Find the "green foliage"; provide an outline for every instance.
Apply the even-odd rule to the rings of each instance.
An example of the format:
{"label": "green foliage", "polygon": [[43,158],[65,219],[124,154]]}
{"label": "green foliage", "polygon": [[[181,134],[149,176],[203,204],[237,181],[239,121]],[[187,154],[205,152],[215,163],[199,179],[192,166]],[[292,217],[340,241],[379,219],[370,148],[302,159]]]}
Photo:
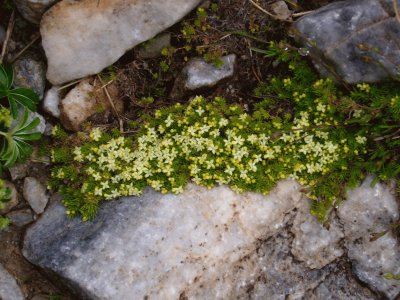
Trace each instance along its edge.
{"label": "green foliage", "polygon": [[0,179],[0,209],[3,209],[5,205],[5,203],[9,201],[11,197],[11,189],[8,187],[4,186],[4,184],[3,180]]}
{"label": "green foliage", "polygon": [[61,140],[61,150],[54,150],[53,161],[58,165],[53,169],[50,187],[60,188],[70,216],[81,214],[86,221],[94,216],[101,201],[128,195],[139,195],[147,184],[161,192],[181,193],[189,180],[210,188],[217,184],[227,184],[237,192],[252,191],[267,194],[280,179],[291,178],[298,180],[305,188],[308,197],[313,200],[311,211],[322,222],[326,220],[331,208],[344,199],[347,188],[356,186],[369,173],[375,173],[378,180],[397,178],[400,170],[398,162],[400,137],[399,88],[393,84],[370,85],[360,84],[350,91],[342,91],[329,79],[318,79],[312,70],[297,52],[283,44],[271,43],[267,53],[282,62],[288,64],[289,75],[274,77],[270,82],[260,84],[253,93],[264,99],[252,107],[252,113],[246,113],[242,107],[236,104],[228,105],[220,96],[208,102],[204,97],[197,97],[188,104],[164,108],[136,123],[145,125],[139,128],[135,138],[123,137],[117,133],[107,134],[95,128],[73,151],[73,156],[66,154],[72,152],[68,146],[73,143],[67,139]]}
{"label": "green foliage", "polygon": [[7,65],[0,65],[0,98],[7,97],[10,107],[11,114],[14,119],[17,118],[18,114],[17,105],[19,104],[27,108],[32,111],[36,111],[36,106],[39,100],[37,94],[30,89],[17,87],[18,88],[12,88],[13,80],[14,77],[12,67]]}
{"label": "green foliage", "polygon": [[[9,187],[5,187],[4,185],[4,181],[0,179],[0,209],[2,209],[5,207],[5,203],[9,201],[11,197],[11,190]],[[10,221],[8,218],[0,216],[0,230],[7,228],[10,222]]]}
{"label": "green foliage", "polygon": [[10,220],[6,217],[4,217],[0,216],[0,230],[6,229],[10,224]]}
{"label": "green foliage", "polygon": [[390,280],[400,280],[400,274],[397,274],[385,273],[384,276],[385,279]]}
{"label": "green foliage", "polygon": [[150,96],[148,97],[142,97],[138,102],[139,105],[143,107],[148,107],[149,105],[153,104],[155,100],[154,97]]}
{"label": "green foliage", "polygon": [[[334,169],[342,167],[342,160],[355,160],[354,153],[364,148],[364,140],[359,143],[346,140],[335,142],[329,139],[330,133],[323,130],[310,128],[311,112],[300,111],[291,121],[264,113],[270,104],[267,100],[259,104],[252,115],[245,113],[239,105],[227,105],[224,99],[216,97],[211,103],[201,97],[197,97],[188,106],[178,105],[157,111],[154,117],[148,117],[147,124],[140,131],[136,140],[104,134],[97,128],[91,132],[89,141],[73,150],[74,157],[65,159],[66,155],[62,155],[62,163],[53,169],[50,186],[54,188],[60,186],[69,215],[81,214],[85,220],[93,217],[101,200],[130,195],[139,195],[145,186],[149,185],[164,193],[171,191],[177,193],[181,192],[190,178],[196,183],[209,187],[222,183],[231,185],[236,192],[249,191],[268,193],[278,180],[289,177],[295,178],[304,184],[316,185],[316,181],[323,175]],[[60,154],[68,150],[54,150],[53,162],[60,162]],[[78,174],[82,170],[87,179],[83,182]],[[326,117],[325,125],[333,123]],[[313,113],[321,118],[322,113]],[[326,80],[327,87],[332,85]],[[317,84],[315,91],[320,90]],[[329,198],[333,195],[326,193]]]}
{"label": "green foliage", "polygon": [[[2,147],[0,151],[0,160],[4,162],[2,166],[9,167],[13,165],[18,159],[26,157],[31,153],[32,147],[26,142],[40,139],[40,134],[34,130],[41,121],[37,118],[30,120],[28,110],[35,111],[38,100],[38,96],[30,89],[22,88],[17,87],[13,89],[13,71],[11,66],[4,65],[0,65],[0,98],[7,98],[9,103],[9,108],[0,105],[0,133],[3,137],[2,142]],[[22,106],[22,109],[18,110],[18,106]]]}
{"label": "green foliage", "polygon": [[9,167],[13,165],[19,158],[24,158],[30,155],[32,151],[32,147],[26,141],[32,141],[40,139],[41,135],[39,132],[35,132],[34,130],[40,122],[39,118],[36,118],[31,121],[29,119],[29,115],[27,110],[24,110],[23,115],[19,117],[19,119],[15,120],[15,125],[11,125],[11,126],[7,132],[0,132],[4,137],[3,145],[0,154],[0,159],[4,161],[4,166]]}
{"label": "green foliage", "polygon": [[206,34],[210,28],[210,25],[208,24],[209,12],[215,15],[218,11],[218,4],[214,3],[210,7],[209,11],[201,7],[197,9],[196,14],[196,18],[191,22],[183,22],[183,26],[181,30],[183,38],[185,42],[185,46],[183,48],[188,52],[195,49],[197,55],[202,55],[206,62],[214,64],[215,67],[219,68],[223,66],[223,61],[221,58],[225,51],[218,45],[211,42],[210,34]]}

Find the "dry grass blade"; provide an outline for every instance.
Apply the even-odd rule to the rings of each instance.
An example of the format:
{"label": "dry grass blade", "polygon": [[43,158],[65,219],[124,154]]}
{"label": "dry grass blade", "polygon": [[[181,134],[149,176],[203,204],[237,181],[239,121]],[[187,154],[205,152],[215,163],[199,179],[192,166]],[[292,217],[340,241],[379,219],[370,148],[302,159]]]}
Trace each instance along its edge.
{"label": "dry grass blade", "polygon": [[101,79],[100,75],[97,75],[98,78],[102,86],[101,89],[104,89],[106,95],[108,100],[109,100],[110,104],[115,115],[118,119],[121,133],[124,132],[123,123],[123,121],[120,116],[108,91],[107,86],[109,84],[104,84],[103,80]]}
{"label": "dry grass blade", "polygon": [[[265,9],[263,8],[253,0],[249,0],[251,4],[261,11],[266,14],[272,18],[276,20],[292,23],[293,21],[288,19],[284,19],[278,16],[271,13]],[[306,12],[293,13],[289,16],[293,18],[301,17],[303,16],[311,13],[315,11],[304,11]],[[394,1],[396,0],[392,0]],[[399,19],[400,21],[400,18]]]}
{"label": "dry grass blade", "polygon": [[398,3],[397,0],[392,0],[395,13],[396,18],[399,23],[400,21],[400,16],[398,7]]}
{"label": "dry grass blade", "polygon": [[0,64],[3,63],[3,62],[6,52],[9,40],[11,36],[13,29],[15,21],[15,12],[13,9],[8,25],[5,39],[3,44],[2,51],[0,57]]}

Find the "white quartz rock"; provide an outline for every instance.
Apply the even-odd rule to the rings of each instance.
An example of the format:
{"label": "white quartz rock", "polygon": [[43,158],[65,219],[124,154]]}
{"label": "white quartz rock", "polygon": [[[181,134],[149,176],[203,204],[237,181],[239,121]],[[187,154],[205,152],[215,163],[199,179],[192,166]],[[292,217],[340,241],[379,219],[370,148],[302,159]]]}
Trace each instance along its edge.
{"label": "white quartz rock", "polygon": [[372,178],[368,177],[361,186],[348,192],[347,200],[342,203],[337,211],[341,222],[344,226],[346,247],[348,248],[348,256],[352,262],[354,271],[358,278],[366,283],[373,289],[385,294],[388,299],[395,299],[400,292],[400,281],[384,279],[383,274],[388,273],[400,274],[400,244],[390,231],[376,240],[372,237],[389,229],[390,224],[399,220],[399,208],[395,198],[388,187],[382,184],[378,183],[373,187],[371,187]]}
{"label": "white quartz rock", "polygon": [[[207,296],[214,293],[214,299],[229,299],[233,287],[239,284],[234,267],[239,260],[256,251],[259,240],[270,236],[283,228],[287,220],[284,216],[296,207],[301,197],[301,193],[296,182],[288,180],[279,183],[268,197],[253,193],[237,194],[223,185],[210,190],[190,184],[182,195],[165,195],[149,190],[141,197],[125,198],[103,205],[97,217],[91,222],[82,222],[78,219],[70,220],[65,215],[65,209],[58,204],[49,208],[41,219],[27,231],[23,253],[28,259],[41,267],[57,273],[75,286],[76,291],[93,299],[145,299],[178,299],[183,295],[200,295],[195,299],[211,299]],[[258,261],[249,261],[248,273],[240,275],[250,279],[258,268]],[[219,288],[223,281],[218,282],[224,271],[224,288]]]}
{"label": "white quartz rock", "polygon": [[60,107],[59,109],[60,101],[60,96],[59,87],[55,86],[54,86],[48,90],[45,95],[43,103],[43,110],[55,117],[58,118],[60,117]]}
{"label": "white quartz rock", "polygon": [[103,69],[118,60],[126,51],[143,42],[150,39],[159,33],[177,22],[199,4],[202,0],[116,0],[112,1],[106,0],[97,1],[89,0],[73,1],[65,0],[58,3],[46,12],[42,19],[40,29],[42,38],[42,42],[48,61],[47,77],[51,83],[58,85],[79,78],[98,73]]}

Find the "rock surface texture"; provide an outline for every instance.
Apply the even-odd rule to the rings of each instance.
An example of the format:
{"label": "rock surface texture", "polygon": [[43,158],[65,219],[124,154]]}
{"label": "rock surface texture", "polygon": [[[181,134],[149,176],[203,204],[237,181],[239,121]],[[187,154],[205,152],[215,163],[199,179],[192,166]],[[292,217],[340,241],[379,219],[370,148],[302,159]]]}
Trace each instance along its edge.
{"label": "rock surface texture", "polygon": [[400,64],[400,44],[396,41],[400,40],[400,23],[396,20],[391,0],[353,0],[336,2],[326,6],[298,20],[294,25],[294,35],[304,46],[308,48],[316,66],[321,75],[333,77],[337,79],[342,78],[346,83],[374,82],[398,76],[398,68]]}
{"label": "rock surface texture", "polygon": [[45,74],[46,72],[44,63],[34,59],[30,58],[23,58],[16,61],[13,65],[15,74],[14,77],[14,82],[16,86],[28,88],[32,89],[38,95],[40,99],[44,99],[43,98],[46,82],[46,78]]}
{"label": "rock surface texture", "polygon": [[[367,259],[370,245],[367,240],[358,245],[355,240],[360,234],[366,236],[366,216],[361,216],[359,222],[353,222],[354,215],[361,204],[366,206],[375,223],[384,222],[380,229],[385,229],[390,221],[397,220],[398,209],[386,187],[378,185],[379,193],[368,186],[369,182],[349,193],[349,199],[340,211],[340,220],[333,214],[329,229],[312,220],[306,203],[297,184],[288,180],[279,183],[269,196],[250,193],[237,195],[224,185],[210,190],[190,184],[182,195],[163,195],[148,189],[142,197],[128,197],[104,204],[96,218],[88,222],[66,218],[64,206],[55,203],[45,213],[26,233],[23,252],[28,260],[44,269],[57,274],[70,286],[82,296],[93,299],[283,299],[379,299],[378,292],[393,300],[399,292],[395,282],[383,282],[383,277],[376,277],[379,272],[398,271],[398,260],[396,249],[384,239],[378,242],[382,257],[371,256],[370,266],[363,264]],[[360,285],[345,255],[347,250],[357,276],[376,292]],[[355,246],[363,248],[358,254],[353,254]],[[363,198],[359,196],[364,193],[368,196]],[[383,244],[391,246],[385,250]]]}
{"label": "rock surface texture", "polygon": [[42,42],[48,61],[47,77],[51,83],[57,85],[92,74],[96,74],[119,59],[126,51],[143,42],[150,39],[178,21],[199,4],[202,0],[168,0],[164,1],[148,0],[120,0],[110,1],[106,0],[98,1],[87,0],[79,1],[69,1],[65,0],[58,3],[46,12],[41,21],[41,28]]}
{"label": "rock surface texture", "polygon": [[338,210],[341,223],[344,225],[346,246],[348,250],[348,256],[352,263],[354,271],[358,278],[370,286],[376,291],[384,294],[389,299],[395,299],[400,292],[400,281],[396,280],[388,280],[382,277],[386,273],[400,274],[400,244],[396,238],[390,231],[381,237],[375,240],[373,238],[374,234],[378,234],[387,231],[390,225],[399,220],[399,208],[394,196],[385,188],[380,184],[376,184],[372,189],[370,186],[372,179],[368,178],[361,187],[348,193],[348,200],[343,203]]}
{"label": "rock surface texture", "polygon": [[25,298],[21,290],[16,281],[12,276],[11,274],[7,272],[1,264],[0,267],[0,299],[5,300],[24,300]]}

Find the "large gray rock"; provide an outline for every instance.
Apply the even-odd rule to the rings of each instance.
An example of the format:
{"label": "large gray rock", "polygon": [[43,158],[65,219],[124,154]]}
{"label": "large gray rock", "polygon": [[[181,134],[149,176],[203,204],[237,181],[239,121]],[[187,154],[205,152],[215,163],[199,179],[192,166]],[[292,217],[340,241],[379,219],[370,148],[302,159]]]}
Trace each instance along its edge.
{"label": "large gray rock", "polygon": [[22,292],[15,279],[8,271],[4,269],[4,268],[1,264],[0,267],[0,299],[5,300],[23,300],[25,299]]}
{"label": "large gray rock", "polygon": [[[219,299],[232,299],[246,291],[243,280],[250,282],[260,268],[257,252],[259,239],[268,237],[284,227],[287,220],[284,216],[294,209],[299,201],[301,195],[297,184],[291,180],[280,183],[276,189],[267,197],[252,193],[238,195],[223,186],[210,190],[190,184],[182,195],[164,195],[148,190],[143,196],[134,198],[123,198],[103,205],[94,221],[84,222],[78,219],[68,219],[65,215],[65,208],[58,204],[50,207],[39,221],[34,224],[26,233],[23,251],[25,257],[34,264],[58,274],[80,293],[93,299],[175,299],[186,296],[195,299],[209,299],[213,295]],[[237,273],[236,268],[240,263],[246,271]]]}
{"label": "large gray rock", "polygon": [[[149,189],[143,196],[136,198],[123,198],[103,205],[96,219],[86,222],[76,219],[68,219],[65,215],[65,208],[57,203],[50,207],[41,218],[26,233],[23,252],[27,259],[51,273],[55,272],[76,291],[91,299],[267,299],[271,300],[300,299],[377,299],[369,289],[361,286],[351,273],[350,266],[339,258],[334,261],[330,258],[322,267],[311,269],[307,261],[301,261],[292,255],[296,237],[292,232],[294,227],[304,223],[303,212],[298,212],[304,205],[298,185],[292,181],[283,181],[267,197],[252,193],[237,195],[224,185],[210,190],[190,184],[182,195],[162,195]],[[323,250],[330,242],[332,247],[338,247],[336,239],[336,229],[326,231],[313,223],[314,230],[332,237],[313,240],[299,239],[305,249],[308,242],[322,244],[320,255],[331,252]]]}
{"label": "large gray rock", "polygon": [[39,24],[42,16],[47,9],[53,4],[57,2],[59,0],[14,0],[15,3],[19,11],[24,18],[31,22],[35,24]]}
{"label": "large gray rock", "polygon": [[400,40],[400,23],[395,19],[393,6],[391,0],[352,0],[332,3],[314,12],[303,17],[294,23],[294,34],[301,44],[308,48],[316,66],[322,75],[341,79],[348,83],[375,82],[389,78],[397,77],[400,63],[400,44],[396,41]]}
{"label": "large gray rock", "polygon": [[94,1],[90,0],[74,1],[65,0],[58,3],[46,12],[41,21],[41,27],[42,43],[48,59],[48,66],[47,77],[51,83],[57,85],[92,74],[96,74],[119,59],[126,51],[143,42],[150,39],[179,20],[199,4],[202,0],[167,0],[163,1],[151,0],[136,0]]}
{"label": "large gray rock", "polygon": [[338,210],[339,217],[341,222],[344,226],[345,234],[345,245],[348,250],[348,256],[352,263],[354,271],[358,278],[367,284],[376,291],[384,294],[389,299],[396,299],[400,291],[400,281],[384,279],[383,274],[387,273],[400,274],[400,243],[390,231],[381,237],[375,240],[373,237],[377,234],[387,231],[390,225],[399,220],[399,208],[395,198],[389,188],[379,183],[372,188],[371,186],[372,178],[368,177],[360,187],[348,192],[348,196],[346,201],[342,203]]}

